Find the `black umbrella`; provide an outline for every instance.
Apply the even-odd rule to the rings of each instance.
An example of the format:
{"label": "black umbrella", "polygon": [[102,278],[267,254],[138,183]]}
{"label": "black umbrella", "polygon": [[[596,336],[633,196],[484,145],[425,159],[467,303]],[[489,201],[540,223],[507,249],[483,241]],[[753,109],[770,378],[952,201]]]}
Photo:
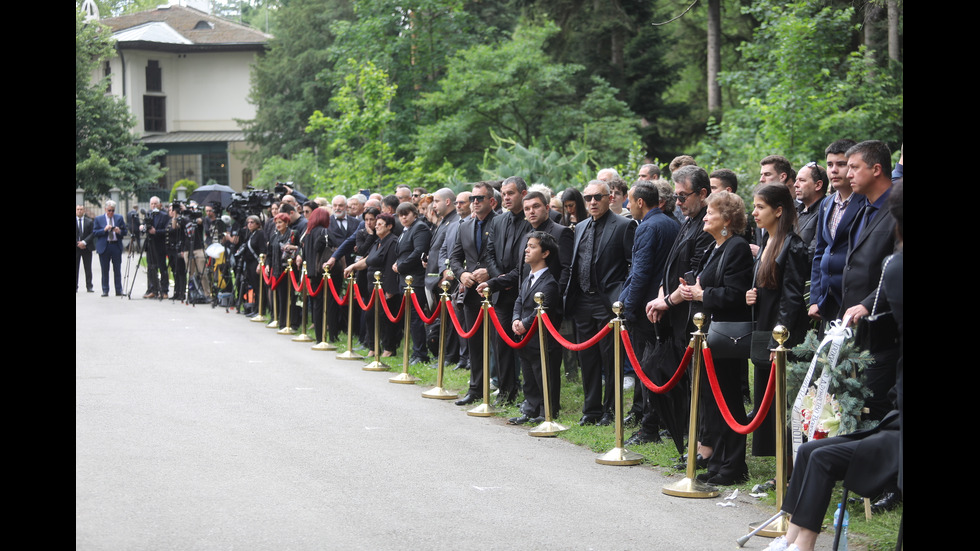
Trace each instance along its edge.
{"label": "black umbrella", "polygon": [[236,193],[234,189],[226,185],[216,184],[199,186],[190,196],[188,200],[195,201],[201,205],[207,205],[215,203],[220,203],[221,208],[224,209],[231,203],[233,194]]}
{"label": "black umbrella", "polygon": [[[689,430],[690,386],[690,369],[672,389],[662,394],[654,392],[650,393],[652,409],[658,414],[663,425],[668,431],[681,457],[685,452],[684,439]],[[658,331],[657,341],[653,347],[648,346],[641,362],[644,374],[654,383],[658,385],[664,384],[675,374],[683,355],[683,349],[677,347],[670,331]]]}

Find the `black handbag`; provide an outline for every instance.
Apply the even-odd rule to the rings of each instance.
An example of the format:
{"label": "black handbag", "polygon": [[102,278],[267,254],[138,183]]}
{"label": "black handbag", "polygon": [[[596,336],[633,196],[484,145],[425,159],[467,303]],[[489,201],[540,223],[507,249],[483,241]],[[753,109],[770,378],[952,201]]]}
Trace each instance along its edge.
{"label": "black handbag", "polygon": [[707,343],[715,359],[749,359],[752,349],[752,337],[754,333],[755,323],[751,321],[711,321],[707,336]]}

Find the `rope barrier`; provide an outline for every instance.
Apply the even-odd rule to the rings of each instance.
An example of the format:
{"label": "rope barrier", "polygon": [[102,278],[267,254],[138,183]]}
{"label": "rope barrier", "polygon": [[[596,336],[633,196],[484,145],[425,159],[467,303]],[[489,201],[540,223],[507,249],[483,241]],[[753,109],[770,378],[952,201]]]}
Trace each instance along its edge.
{"label": "rope barrier", "polygon": [[536,323],[531,324],[531,326],[526,332],[522,340],[520,341],[513,341],[506,333],[495,313],[493,306],[490,306],[489,313],[491,319],[502,341],[512,348],[519,349],[525,347],[529,343],[532,336],[536,333],[537,327]]}
{"label": "rope barrier", "polygon": [[[301,292],[302,287],[302,283],[297,283],[295,275],[296,271],[290,271],[290,278],[292,282],[293,289],[298,293]],[[301,278],[303,277],[305,276],[301,276]]]}
{"label": "rope barrier", "polygon": [[412,300],[416,311],[420,319],[426,324],[432,324],[438,317],[442,301],[438,301],[433,313],[430,317],[426,317],[418,301],[416,293],[412,292]]}
{"label": "rope barrier", "polygon": [[623,329],[621,332],[622,339],[627,355],[633,367],[635,372],[643,384],[651,391],[660,394],[668,392],[679,382],[689,366],[693,353],[692,347],[687,347],[684,355],[679,366],[675,373],[665,385],[661,386],[656,385],[652,380],[647,377],[635,355],[627,330]]}
{"label": "rope barrier", "polygon": [[328,278],[329,283],[329,287],[334,298],[338,305],[342,306],[346,306],[347,302],[350,298],[350,289],[346,290],[348,291],[344,298],[342,300],[337,293],[332,278]]}
{"label": "rope barrier", "polygon": [[733,431],[739,434],[746,435],[755,431],[764,421],[775,395],[776,365],[773,361],[767,387],[762,401],[752,421],[747,425],[742,425],[734,420],[717,381],[713,358],[709,348],[704,348],[705,368],[712,393],[725,421]]}
{"label": "rope barrier", "polygon": [[[374,303],[377,294],[373,292],[371,293],[371,297],[366,305],[361,298],[361,294],[358,285],[355,281],[354,286],[354,295],[360,307],[363,311],[367,311],[371,309]],[[322,281],[321,284],[322,287]]]}
{"label": "rope barrier", "polygon": [[[404,300],[404,296],[403,294],[399,310],[397,316],[392,316],[387,304],[387,300],[379,299],[385,313],[387,317],[392,323],[396,323],[401,320],[404,314],[406,301]],[[383,289],[378,290],[379,295],[383,293]]]}
{"label": "rope barrier", "polygon": [[283,272],[278,278],[278,279],[270,275],[268,284],[270,291],[275,290],[283,280],[287,272]]}
{"label": "rope barrier", "polygon": [[473,338],[482,322],[483,316],[478,316],[472,328],[468,331],[463,330],[456,315],[454,308],[447,308],[450,318],[458,334],[461,338],[468,339]]}
{"label": "rope barrier", "polygon": [[324,278],[321,278],[320,282],[316,290],[314,291],[311,286],[311,279],[307,276],[306,281],[307,293],[309,297],[314,298],[319,295],[323,288],[323,282]]}
{"label": "rope barrier", "polygon": [[553,337],[564,347],[573,351],[582,351],[594,345],[611,332],[611,326],[607,324],[593,337],[579,344],[572,343],[563,338],[555,328],[552,323],[546,312],[542,317],[546,327]]}

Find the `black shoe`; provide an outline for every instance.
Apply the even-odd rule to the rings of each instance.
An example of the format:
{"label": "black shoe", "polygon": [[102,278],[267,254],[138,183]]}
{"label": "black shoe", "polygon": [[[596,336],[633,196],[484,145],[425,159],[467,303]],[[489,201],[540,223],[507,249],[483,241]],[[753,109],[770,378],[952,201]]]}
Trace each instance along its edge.
{"label": "black shoe", "polygon": [[705,481],[708,484],[719,486],[729,486],[748,482],[749,476],[747,472],[738,475],[732,476],[717,474]]}
{"label": "black shoe", "polygon": [[649,436],[641,430],[635,433],[627,440],[626,444],[631,445],[636,445],[652,443],[659,443],[662,441],[659,436],[659,435],[652,437]]}
{"label": "black shoe", "polygon": [[580,426],[593,425],[597,425],[602,417],[597,416],[587,415],[583,415],[579,423]]}
{"label": "black shoe", "polygon": [[614,416],[610,413],[604,413],[600,419],[597,423],[597,425],[602,426],[609,426],[615,422]]}
{"label": "black shoe", "polygon": [[413,356],[409,359],[410,364],[416,364],[427,363],[430,361],[428,358],[424,358],[417,356]]}
{"label": "black shoe", "polygon": [[482,397],[475,394],[476,393],[468,392],[464,397],[456,401],[455,405],[459,406],[463,406],[471,404],[482,399]]}
{"label": "black shoe", "polygon": [[121,292],[116,292],[116,296],[125,296],[125,293]]}
{"label": "black shoe", "polygon": [[699,482],[706,482],[717,475],[717,473],[712,471],[708,471],[708,472],[697,474],[695,478]]}
{"label": "black shoe", "polygon": [[[696,462],[695,466],[696,470],[706,469],[708,465],[708,459],[703,457],[701,454],[696,454]],[[687,466],[687,461],[688,455],[686,454],[679,458],[679,462],[675,465],[675,469],[680,470],[686,470]]]}
{"label": "black shoe", "polygon": [[878,514],[895,509],[901,504],[901,498],[897,492],[891,491],[887,491],[882,494],[880,498],[872,504],[871,508],[872,514]]}
{"label": "black shoe", "polygon": [[90,288],[88,288],[87,291],[89,293],[94,293],[94,289]]}
{"label": "black shoe", "polygon": [[525,414],[520,415],[522,416],[517,417],[509,418],[507,423],[513,425],[519,425],[529,423],[534,419]]}
{"label": "black shoe", "polygon": [[454,369],[455,370],[464,370],[464,369],[468,370],[469,368],[469,364],[468,360],[464,358],[465,359],[461,359]]}
{"label": "black shoe", "polygon": [[106,292],[105,292],[100,296],[104,297],[108,297],[110,295]]}
{"label": "black shoe", "polygon": [[508,392],[500,391],[496,399],[492,405],[500,407],[502,406],[515,404],[518,392],[516,388]]}
{"label": "black shoe", "polygon": [[641,414],[635,412],[631,412],[624,418],[623,423],[623,427],[632,427],[634,428],[639,426],[641,419]]}

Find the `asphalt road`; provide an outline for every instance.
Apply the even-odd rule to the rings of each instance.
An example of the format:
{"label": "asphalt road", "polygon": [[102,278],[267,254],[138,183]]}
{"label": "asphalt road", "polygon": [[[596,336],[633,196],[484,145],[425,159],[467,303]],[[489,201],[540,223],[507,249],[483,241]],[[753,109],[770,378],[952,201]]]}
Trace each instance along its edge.
{"label": "asphalt road", "polygon": [[[749,524],[775,512],[741,495],[732,507],[719,506],[723,499],[686,499],[664,495],[660,489],[672,480],[650,466],[616,467],[596,464],[594,452],[558,439],[533,438],[499,418],[472,418],[451,402],[423,399],[420,386],[388,384],[389,374],[361,371],[361,363],[336,360],[333,352],[315,352],[241,316],[205,306],[100,296],[98,257],[94,262],[97,293],[76,294],[76,550],[383,549],[681,550],[732,549]],[[763,549],[770,540],[753,537],[745,549]],[[145,292],[145,275],[139,275],[134,296]]]}

